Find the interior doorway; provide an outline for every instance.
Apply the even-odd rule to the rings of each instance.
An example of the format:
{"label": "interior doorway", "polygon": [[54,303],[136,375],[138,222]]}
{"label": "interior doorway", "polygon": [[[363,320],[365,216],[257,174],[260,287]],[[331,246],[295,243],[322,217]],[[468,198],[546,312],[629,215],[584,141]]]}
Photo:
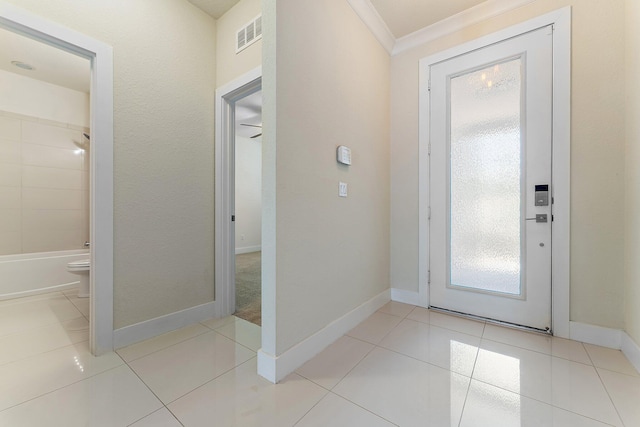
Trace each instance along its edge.
{"label": "interior doorway", "polygon": [[[215,308],[216,318],[236,314],[236,248],[239,256],[253,254],[253,259],[249,261],[247,269],[252,269],[251,290],[249,298],[242,296],[241,303],[254,300],[254,308],[261,309],[261,304],[256,307],[257,300],[261,300],[261,279],[256,279],[256,275],[261,278],[261,272],[262,258],[261,254],[262,244],[261,228],[262,218],[261,200],[263,192],[257,188],[260,184],[255,174],[262,176],[262,171],[256,171],[259,153],[261,164],[263,147],[261,142],[262,104],[261,92],[262,86],[262,71],[259,67],[232,81],[216,90],[216,158],[215,189],[216,193],[215,226]],[[243,180],[239,188],[248,189],[249,196],[236,207],[236,169],[242,170],[241,178],[251,175],[251,179]],[[236,146],[240,147],[241,167],[236,166]],[[256,310],[250,310],[255,317],[261,318],[261,313],[256,315]],[[240,227],[236,227],[236,216],[241,222]],[[260,212],[258,221],[255,213],[258,209]],[[246,277],[245,271],[240,271],[242,277]]]}
{"label": "interior doorway", "polygon": [[261,326],[261,247],[262,215],[262,91],[257,91],[235,102],[234,178],[234,212],[235,218],[233,222],[235,242],[235,316]]}
{"label": "interior doorway", "polygon": [[[102,42],[8,4],[0,4],[0,27],[89,60],[90,64],[90,112],[91,148],[89,156],[89,205],[90,219],[89,232],[91,245],[90,262],[90,282],[89,347],[94,356],[113,351],[113,52],[111,47]],[[100,161],[100,168],[96,168],[98,157]]]}

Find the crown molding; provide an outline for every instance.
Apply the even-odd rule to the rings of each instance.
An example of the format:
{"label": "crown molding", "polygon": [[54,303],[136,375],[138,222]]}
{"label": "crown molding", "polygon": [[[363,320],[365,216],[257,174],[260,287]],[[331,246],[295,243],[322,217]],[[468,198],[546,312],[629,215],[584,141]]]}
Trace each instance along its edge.
{"label": "crown molding", "polygon": [[400,38],[395,38],[382,18],[369,0],[348,0],[349,4],[381,44],[392,56],[458,31],[469,26],[518,8],[535,1],[536,0],[488,0],[473,7]]}
{"label": "crown molding", "polygon": [[396,40],[394,36],[382,18],[369,0],[348,0],[348,3],[369,29],[375,37],[391,56]]}
{"label": "crown molding", "polygon": [[412,33],[397,39],[391,54],[396,55],[410,49],[463,29],[464,28],[507,12],[533,2],[534,0],[488,0],[471,8]]}

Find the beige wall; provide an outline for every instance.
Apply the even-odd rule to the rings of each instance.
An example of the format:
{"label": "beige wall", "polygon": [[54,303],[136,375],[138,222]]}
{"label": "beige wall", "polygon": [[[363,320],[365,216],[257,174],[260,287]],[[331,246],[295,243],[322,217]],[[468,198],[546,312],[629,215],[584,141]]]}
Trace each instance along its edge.
{"label": "beige wall", "polygon": [[[264,112],[267,161],[275,161],[276,222],[275,295],[266,295],[268,305],[263,312],[276,314],[275,347],[264,341],[262,349],[280,354],[389,287],[389,57],[345,1],[323,0],[279,0],[276,4],[277,27],[276,64],[265,63]],[[349,167],[336,163],[336,148],[340,144],[352,148],[353,165]],[[275,93],[276,133],[266,128],[272,113],[270,101]],[[338,198],[338,181],[349,183],[349,198]],[[269,151],[274,143],[277,151],[277,164]],[[272,71],[276,73],[275,87],[271,86]],[[273,182],[267,180],[266,189],[271,193]],[[266,206],[268,221],[273,210]],[[265,335],[269,338],[274,331],[268,330]],[[271,266],[267,266],[267,273],[272,274]]]}
{"label": "beige wall", "polygon": [[216,57],[217,61],[216,87],[219,87],[261,65],[262,59],[262,40],[259,40],[253,44],[237,54],[235,52],[237,31],[256,17],[261,14],[261,0],[242,0],[221,17],[217,21]]}
{"label": "beige wall", "polygon": [[105,2],[74,0],[9,0],[15,5],[111,45],[114,55],[114,324],[119,328],[213,300],[213,203],[214,199],[213,154],[216,25],[214,19],[184,0],[116,0]]}
{"label": "beige wall", "polygon": [[615,328],[624,328],[623,244],[624,236],[624,113],[624,0],[538,0],[530,4],[393,57],[391,64],[391,180],[391,282],[394,287],[414,291],[418,289],[417,231],[418,227],[418,62],[421,58],[568,5],[573,6],[572,35],[571,221],[571,320]]}
{"label": "beige wall", "polygon": [[626,198],[625,233],[626,246],[625,261],[626,267],[625,310],[626,330],[636,343],[640,343],[640,197],[640,85],[638,81],[640,74],[640,2],[633,0],[627,0],[625,11],[626,20],[625,24],[626,32],[626,135],[627,144],[626,149],[626,178],[625,182]]}

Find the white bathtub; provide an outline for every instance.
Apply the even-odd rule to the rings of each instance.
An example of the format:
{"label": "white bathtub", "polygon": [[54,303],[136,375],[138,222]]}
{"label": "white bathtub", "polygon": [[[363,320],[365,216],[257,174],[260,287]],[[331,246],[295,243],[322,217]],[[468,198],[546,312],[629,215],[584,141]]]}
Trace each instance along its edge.
{"label": "white bathtub", "polygon": [[74,250],[0,256],[0,300],[12,299],[41,293],[71,289],[79,283],[78,276],[66,271],[66,264],[70,262],[89,258],[89,251],[84,250]]}

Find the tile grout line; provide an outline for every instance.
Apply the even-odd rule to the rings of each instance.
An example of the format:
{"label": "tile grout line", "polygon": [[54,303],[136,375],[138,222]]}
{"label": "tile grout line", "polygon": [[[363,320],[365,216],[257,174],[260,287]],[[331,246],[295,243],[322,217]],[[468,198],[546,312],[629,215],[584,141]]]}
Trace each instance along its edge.
{"label": "tile grout line", "polygon": [[219,375],[209,380],[184,394],[165,404],[161,401],[173,415],[173,412],[167,407],[189,394],[220,378],[224,375],[248,363],[257,358],[257,356],[253,356],[247,360],[223,372]]}
{"label": "tile grout line", "polygon": [[[606,385],[603,380],[597,367],[594,364],[593,368],[595,371],[602,386],[606,393],[608,398],[611,403],[623,426],[625,425],[624,421],[619,410],[612,397]],[[593,359],[591,359],[591,355],[587,352],[587,353],[592,361],[593,363]],[[601,368],[599,369],[603,369],[605,368]]]}
{"label": "tile grout line", "polygon": [[[204,331],[193,336],[186,338],[174,343],[158,349],[151,352],[135,358],[125,362],[127,364],[167,349],[185,342],[196,338],[209,333],[214,332],[214,330],[207,330],[209,331]],[[123,349],[130,346],[125,346],[120,349],[113,351],[116,353],[124,360],[123,356],[121,356],[117,351]],[[148,339],[150,340],[161,336],[165,334],[162,334],[154,337]],[[139,344],[145,341],[144,340],[137,343],[131,344],[131,346]],[[179,330],[179,329],[172,331],[166,333],[166,334],[174,332]],[[187,326],[193,326],[189,325]]]}
{"label": "tile grout line", "polygon": [[159,410],[163,407],[167,409],[176,420],[183,426],[184,426],[182,422],[171,412],[167,405],[162,400],[151,388],[140,376],[125,360],[125,363],[128,368],[153,395],[157,400],[161,403],[162,407],[155,410],[130,424],[134,424],[139,421],[151,415]]}
{"label": "tile grout line", "polygon": [[[317,385],[327,391],[328,393],[298,420],[294,426],[298,424],[315,406],[325,399],[328,394],[332,394],[339,397],[364,410],[392,424],[398,426],[396,424],[362,406],[339,394],[333,391],[354,369],[359,366],[362,361],[368,357],[376,348],[382,348],[377,345],[355,337],[351,336],[347,332],[340,337],[339,339],[343,337],[348,337],[372,346],[362,358],[338,380],[334,386],[329,389],[317,383],[294,370],[295,374]],[[393,327],[389,333],[399,325],[399,324]],[[389,314],[388,312],[383,314]],[[400,317],[399,315],[394,317]]]}
{"label": "tile grout line", "polygon": [[[486,321],[483,325],[483,330],[480,339],[479,345],[477,349],[475,359],[474,357],[474,362],[466,392],[465,397],[460,414],[460,418],[458,423],[458,427],[460,427],[463,419],[464,413],[468,399],[473,379],[474,381],[473,375],[475,371],[480,352],[481,348],[480,348],[486,327]],[[449,370],[450,372],[454,371]]]}
{"label": "tile grout line", "polygon": [[90,379],[105,373],[116,369],[126,365],[126,362],[117,366],[107,369],[103,371],[87,377],[56,388],[28,399],[16,404],[0,410],[0,413],[32,401],[43,397],[66,388]]}
{"label": "tile grout line", "polygon": [[489,383],[485,381],[475,378],[471,378],[474,380],[485,385],[491,386],[503,391],[517,395],[534,401],[569,413],[601,423],[607,425],[611,425],[606,422],[599,420],[590,416],[559,406],[555,405],[556,404],[546,402],[530,396],[519,393],[513,391],[497,385]]}

